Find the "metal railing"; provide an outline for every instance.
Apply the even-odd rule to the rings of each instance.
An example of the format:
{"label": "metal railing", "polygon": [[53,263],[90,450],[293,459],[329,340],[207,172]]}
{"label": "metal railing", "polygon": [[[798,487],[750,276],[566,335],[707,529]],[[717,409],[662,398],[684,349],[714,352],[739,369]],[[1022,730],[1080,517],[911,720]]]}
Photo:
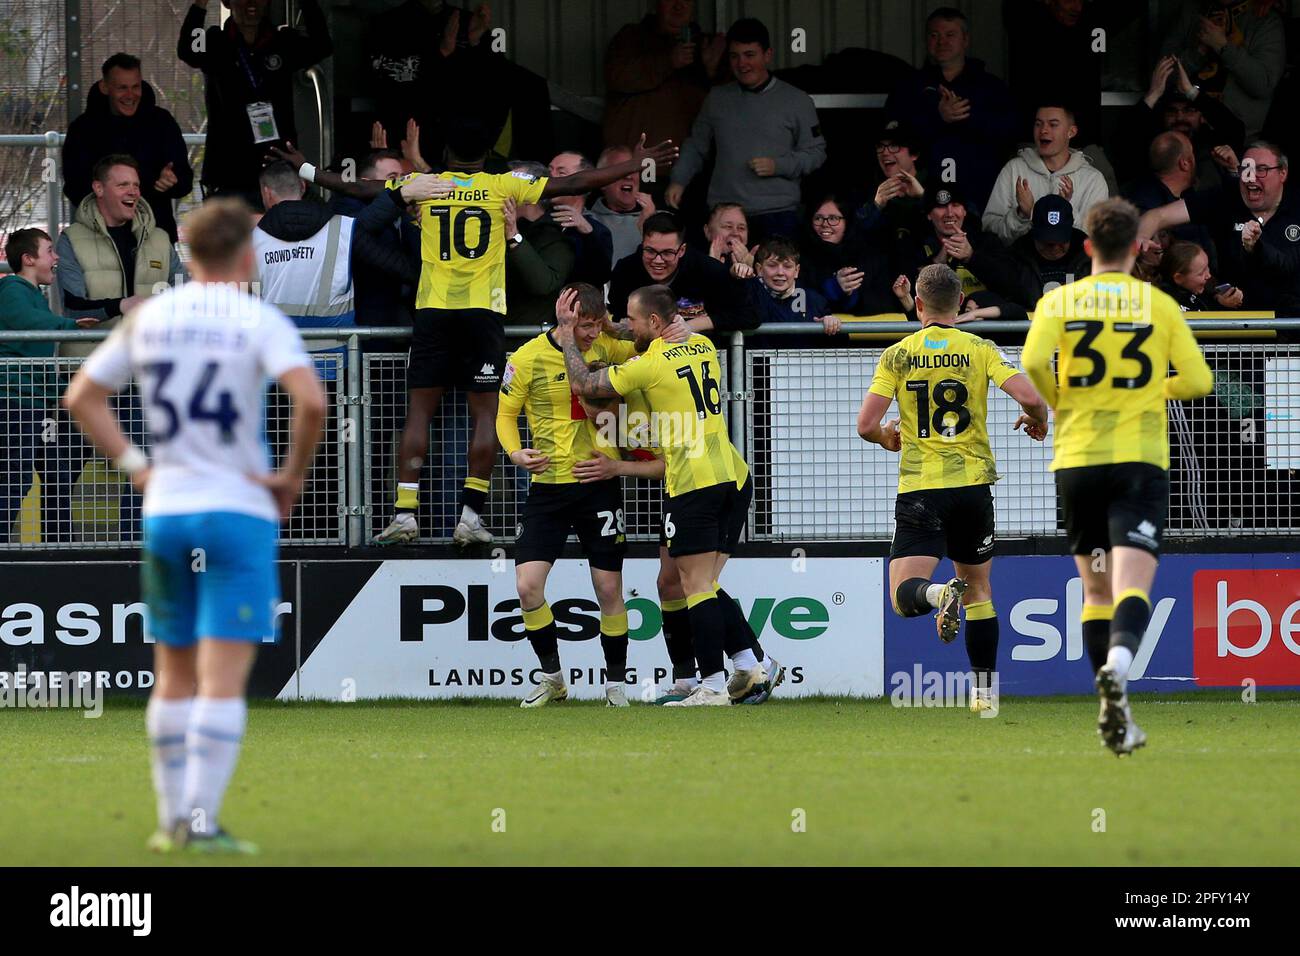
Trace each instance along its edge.
{"label": "metal railing", "polygon": [[[27,148],[45,148],[47,162],[44,168],[48,170],[59,169],[61,151],[67,134],[56,130],[37,134],[0,134],[0,148],[10,147]],[[62,178],[45,175],[47,218],[47,232],[56,238],[66,218],[63,215]],[[182,138],[187,146],[206,144],[207,134],[183,134]]]}
{"label": "metal railing", "polygon": [[[757,487],[747,537],[764,541],[872,541],[890,538],[898,459],[858,440],[852,423],[883,346],[807,348],[826,339],[806,322],[763,325],[756,335],[806,337],[788,347],[749,348],[737,332],[723,351],[724,411],[733,440],[750,463]],[[1196,402],[1170,403],[1171,491],[1169,534],[1176,537],[1282,536],[1300,533],[1300,343],[1268,341],[1203,346],[1216,379],[1214,394]],[[139,542],[139,502],[121,477],[87,448],[57,405],[58,397],[81,360],[0,358],[0,426],[8,431],[0,473],[6,511],[0,517],[0,549],[135,547]],[[281,532],[284,543],[363,546],[389,521],[395,485],[395,448],[406,410],[404,353],[363,351],[366,339],[406,339],[409,328],[307,329],[302,335],[315,347],[344,345],[345,352],[315,355],[331,399],[325,437],[301,504]],[[1036,444],[1009,430],[1018,410],[1002,392],[990,388],[989,433],[1002,478],[994,487],[1000,536],[1057,536],[1061,533],[1049,463],[1052,443]],[[424,544],[449,541],[457,512],[469,427],[464,397],[452,392],[432,425],[418,516]],[[490,489],[487,521],[502,542],[512,541],[528,487],[527,477],[500,453]],[[627,523],[630,540],[655,540],[662,492],[658,482],[625,482]],[[1197,333],[1300,332],[1300,319],[1216,318],[1189,322]],[[288,444],[288,401],[273,389],[268,397],[267,434],[276,461]],[[917,330],[915,323],[848,318],[844,331],[901,337]],[[135,441],[147,446],[139,402],[130,389],[117,399],[120,418]],[[0,332],[0,341],[100,340],[106,332]],[[981,333],[1020,335],[1028,328],[1024,322],[981,322]],[[540,327],[508,326],[507,337],[517,342],[540,333]],[[1014,362],[1019,348],[1004,349]]]}

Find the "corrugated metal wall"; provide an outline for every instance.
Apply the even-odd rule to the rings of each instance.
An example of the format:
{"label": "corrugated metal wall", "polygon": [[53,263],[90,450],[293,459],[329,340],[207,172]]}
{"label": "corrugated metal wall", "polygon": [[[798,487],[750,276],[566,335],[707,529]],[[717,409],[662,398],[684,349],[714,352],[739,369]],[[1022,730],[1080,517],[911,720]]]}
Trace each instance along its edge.
{"label": "corrugated metal wall", "polygon": [[[923,18],[943,0],[696,0],[696,19],[707,29],[725,30],[727,24],[744,15],[760,17],[772,33],[778,68],[821,63],[827,53],[853,45],[884,51],[916,64],[924,58]],[[492,4],[494,25],[505,28],[509,55],[520,64],[575,93],[595,96],[603,93],[603,56],[608,41],[623,25],[637,21],[654,7],[653,0],[496,0]],[[399,0],[338,0],[333,4],[336,27],[336,78],[344,91],[360,62],[360,41],[368,14],[397,5]],[[990,63],[996,72],[1003,73],[1004,36],[1001,24],[1001,0],[947,0],[971,17],[973,37],[972,54]],[[806,53],[791,53],[791,30],[806,30]]]}

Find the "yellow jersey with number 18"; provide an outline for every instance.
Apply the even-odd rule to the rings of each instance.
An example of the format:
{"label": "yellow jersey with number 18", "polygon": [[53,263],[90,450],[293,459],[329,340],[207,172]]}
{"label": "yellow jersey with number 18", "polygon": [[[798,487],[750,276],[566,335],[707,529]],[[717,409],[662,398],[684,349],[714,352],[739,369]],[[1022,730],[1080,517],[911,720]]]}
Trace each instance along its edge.
{"label": "yellow jersey with number 18", "polygon": [[[418,223],[421,233],[422,268],[416,296],[416,309],[484,309],[506,314],[505,283],[506,240],[502,207],[507,198],[521,204],[538,202],[548,179],[522,172],[500,173],[442,171],[437,177],[452,180],[455,190],[446,198],[418,202]],[[387,183],[390,189],[398,188],[413,177],[408,175]]]}
{"label": "yellow jersey with number 18", "polygon": [[[1102,273],[1056,288],[1044,296],[1035,308],[1021,361],[1039,391],[1055,410],[1054,456],[1051,469],[1144,461],[1167,470],[1169,463],[1166,399],[1189,399],[1208,394],[1214,378],[1177,303],[1165,293],[1124,273]],[[1052,355],[1058,354],[1055,374],[1052,369]],[[1168,377],[1171,362],[1179,374]]]}
{"label": "yellow jersey with number 18", "polygon": [[641,389],[651,410],[652,425],[665,461],[667,494],[675,496],[737,479],[736,461],[740,458],[730,441],[722,411],[722,387],[718,354],[710,339],[696,333],[685,343],[672,344],[656,338],[644,353],[609,369],[610,384],[622,396]]}
{"label": "yellow jersey with number 18", "polygon": [[951,488],[993,483],[999,478],[987,433],[987,391],[990,380],[998,387],[1020,371],[1008,362],[992,342],[952,326],[928,325],[884,351],[868,391],[886,398],[896,398],[900,409],[901,448],[898,489],[900,493],[937,488]]}

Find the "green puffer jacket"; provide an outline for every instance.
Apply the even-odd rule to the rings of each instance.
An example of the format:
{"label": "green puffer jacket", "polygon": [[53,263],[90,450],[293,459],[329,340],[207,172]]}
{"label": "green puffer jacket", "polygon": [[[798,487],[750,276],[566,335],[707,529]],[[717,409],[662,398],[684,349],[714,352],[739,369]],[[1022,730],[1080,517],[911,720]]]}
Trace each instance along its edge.
{"label": "green puffer jacket", "polygon": [[[125,298],[124,267],[92,193],[79,204],[73,222],[60,235],[56,250],[60,258],[59,271],[60,288],[89,299]],[[152,295],[155,284],[169,285],[173,280],[173,274],[181,271],[180,263],[167,233],[156,226],[154,216],[147,202],[140,200],[131,229],[136,242],[134,270],[134,291],[136,295]],[[60,356],[87,356],[92,352],[96,343],[65,343],[60,349]],[[121,316],[114,316],[101,323],[96,329],[110,330],[118,324]]]}

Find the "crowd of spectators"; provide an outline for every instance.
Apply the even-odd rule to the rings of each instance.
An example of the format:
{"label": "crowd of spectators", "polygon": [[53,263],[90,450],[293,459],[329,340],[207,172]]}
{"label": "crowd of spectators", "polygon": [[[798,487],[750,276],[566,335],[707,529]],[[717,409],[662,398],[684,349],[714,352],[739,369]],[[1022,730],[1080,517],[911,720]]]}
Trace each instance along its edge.
{"label": "crowd of spectators", "polygon": [[[1122,193],[1144,212],[1138,273],[1163,287],[1186,309],[1300,309],[1300,203],[1292,202],[1285,149],[1263,136],[1286,61],[1283,14],[1274,0],[1190,0],[1165,41],[1144,96],[1121,117],[1118,136],[1104,136],[1100,103],[1106,56],[1097,33],[1121,28],[1146,7],[1121,0],[1003,0],[1010,85],[972,52],[971,23],[961,10],[940,6],[924,20],[926,59],[897,83],[866,133],[828,143],[811,96],[773,72],[773,41],[764,23],[745,17],[718,35],[697,24],[692,0],[657,0],[652,13],[616,32],[605,53],[606,106],[600,155],[554,148],[545,83],[510,62],[491,42],[492,10],[410,0],[373,21],[363,73],[379,107],[369,144],[345,143],[341,153],[362,179],[385,180],[441,160],[444,130],[469,109],[490,134],[489,170],[550,177],[625,162],[640,138],[680,142],[680,157],[672,167],[628,175],[593,194],[507,208],[507,291],[511,324],[540,324],[553,314],[555,293],[573,280],[605,287],[612,316],[623,316],[630,291],[650,283],[669,284],[692,328],[722,334],[774,322],[809,322],[809,333],[835,335],[845,315],[913,314],[912,284],[925,264],[948,263],[963,281],[965,320],[1026,317],[1045,291],[1090,271],[1081,225],[1095,202]],[[181,22],[176,55],[203,74],[208,119],[206,152],[199,182],[203,196],[239,195],[263,216],[258,232],[264,294],[285,305],[301,325],[410,326],[420,265],[418,228],[392,199],[313,198],[296,176],[293,76],[329,56],[333,46],[318,0],[300,2],[301,27],[275,28],[268,0],[232,3],[224,27],[206,23],[210,0],[194,0]],[[0,287],[0,329],[108,328],[155,289],[184,277],[172,204],[194,190],[194,176],[176,120],[160,106],[136,56],[110,56],[67,136],[61,173],[74,221],[57,237],[14,232],[5,251],[13,272]],[[10,375],[3,385],[9,401],[41,415],[54,393]],[[32,291],[53,281],[59,287],[62,316],[40,307]],[[0,356],[47,355],[45,343],[0,342]],[[282,246],[317,245],[323,254],[310,262],[278,255]],[[15,506],[11,487],[0,510],[0,536]],[[40,470],[44,465],[21,442],[10,451]],[[61,355],[84,355],[88,345],[63,345]],[[67,476],[51,468],[51,488],[66,486]],[[65,472],[84,463],[74,455],[59,464]],[[828,164],[828,149],[852,152]],[[857,170],[840,182],[830,170]]]}

